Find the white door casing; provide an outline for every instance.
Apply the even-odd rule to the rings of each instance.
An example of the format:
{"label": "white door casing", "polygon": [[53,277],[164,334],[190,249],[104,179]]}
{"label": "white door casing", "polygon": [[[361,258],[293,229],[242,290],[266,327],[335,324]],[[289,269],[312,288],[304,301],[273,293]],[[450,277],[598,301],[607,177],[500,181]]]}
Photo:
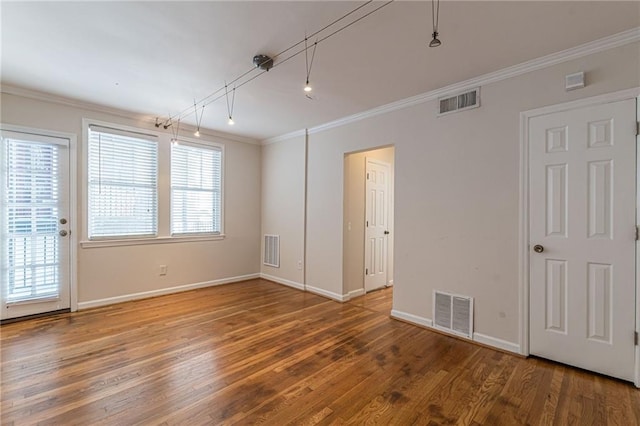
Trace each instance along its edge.
{"label": "white door casing", "polygon": [[389,217],[389,207],[390,165],[380,161],[366,158],[366,180],[365,187],[366,191],[365,202],[365,292],[384,287],[387,283],[388,251]]}
{"label": "white door casing", "polygon": [[0,309],[0,319],[6,319],[71,308],[71,279],[70,202],[71,187],[70,170],[70,139],[6,130],[2,129],[1,168],[0,176],[2,207],[0,211],[1,238],[0,271],[2,298]]}
{"label": "white door casing", "polygon": [[[635,352],[634,338],[635,322],[635,217],[636,185],[635,99],[621,101],[532,117],[529,121],[529,279],[530,353],[626,380],[634,380]],[[542,252],[533,251],[535,246],[542,246]]]}

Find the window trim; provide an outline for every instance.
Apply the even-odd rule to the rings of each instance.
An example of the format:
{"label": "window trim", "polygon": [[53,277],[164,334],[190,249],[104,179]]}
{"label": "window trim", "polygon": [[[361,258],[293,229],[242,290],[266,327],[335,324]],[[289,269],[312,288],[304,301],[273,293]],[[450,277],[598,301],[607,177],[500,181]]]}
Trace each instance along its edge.
{"label": "window trim", "polygon": [[[203,234],[181,234],[171,235],[171,140],[173,136],[170,132],[164,133],[153,130],[86,118],[82,118],[82,147],[83,151],[81,168],[82,172],[82,197],[81,216],[83,220],[80,243],[80,248],[93,248],[127,246],[215,241],[224,240],[226,236],[225,231],[225,177],[226,169],[225,144],[208,139],[197,139],[178,136],[179,143],[216,147],[221,151],[221,179],[220,194],[221,198],[220,221],[220,232]],[[88,239],[88,154],[89,126],[98,126],[128,132],[143,134],[157,137],[158,159],[157,194],[158,198],[157,223],[157,236],[142,237],[136,236],[101,237],[100,239]]]}

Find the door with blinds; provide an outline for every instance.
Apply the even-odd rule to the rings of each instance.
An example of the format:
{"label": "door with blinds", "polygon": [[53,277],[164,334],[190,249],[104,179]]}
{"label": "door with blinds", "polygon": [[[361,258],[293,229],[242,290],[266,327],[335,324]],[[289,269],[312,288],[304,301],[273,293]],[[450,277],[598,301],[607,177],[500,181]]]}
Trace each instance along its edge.
{"label": "door with blinds", "polygon": [[68,219],[69,209],[69,139],[1,130],[0,165],[0,195],[1,199],[0,218],[1,233],[0,244],[1,253],[0,260],[1,304],[0,319],[14,318],[66,309],[70,309],[70,235]]}

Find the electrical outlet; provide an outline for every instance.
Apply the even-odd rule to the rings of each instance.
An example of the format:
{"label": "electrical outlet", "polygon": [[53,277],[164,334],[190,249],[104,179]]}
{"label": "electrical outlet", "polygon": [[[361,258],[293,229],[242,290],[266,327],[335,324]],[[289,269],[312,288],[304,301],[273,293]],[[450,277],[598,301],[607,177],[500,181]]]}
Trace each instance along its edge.
{"label": "electrical outlet", "polygon": [[302,262],[300,259],[297,263],[297,268],[298,270],[302,270]]}
{"label": "electrical outlet", "polygon": [[160,265],[159,270],[159,274],[160,276],[164,276],[167,275],[167,265]]}

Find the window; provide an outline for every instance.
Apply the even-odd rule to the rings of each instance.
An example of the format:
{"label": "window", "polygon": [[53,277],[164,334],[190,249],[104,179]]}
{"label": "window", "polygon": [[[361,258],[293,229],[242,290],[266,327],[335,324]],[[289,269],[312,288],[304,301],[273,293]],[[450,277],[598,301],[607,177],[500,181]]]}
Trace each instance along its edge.
{"label": "window", "polygon": [[171,155],[171,235],[185,234],[221,233],[221,189],[222,167],[222,153],[219,147],[180,143],[172,143]]}
{"label": "window", "polygon": [[158,145],[155,136],[123,131],[90,124],[88,134],[88,239],[123,237],[157,236],[157,191]]}

